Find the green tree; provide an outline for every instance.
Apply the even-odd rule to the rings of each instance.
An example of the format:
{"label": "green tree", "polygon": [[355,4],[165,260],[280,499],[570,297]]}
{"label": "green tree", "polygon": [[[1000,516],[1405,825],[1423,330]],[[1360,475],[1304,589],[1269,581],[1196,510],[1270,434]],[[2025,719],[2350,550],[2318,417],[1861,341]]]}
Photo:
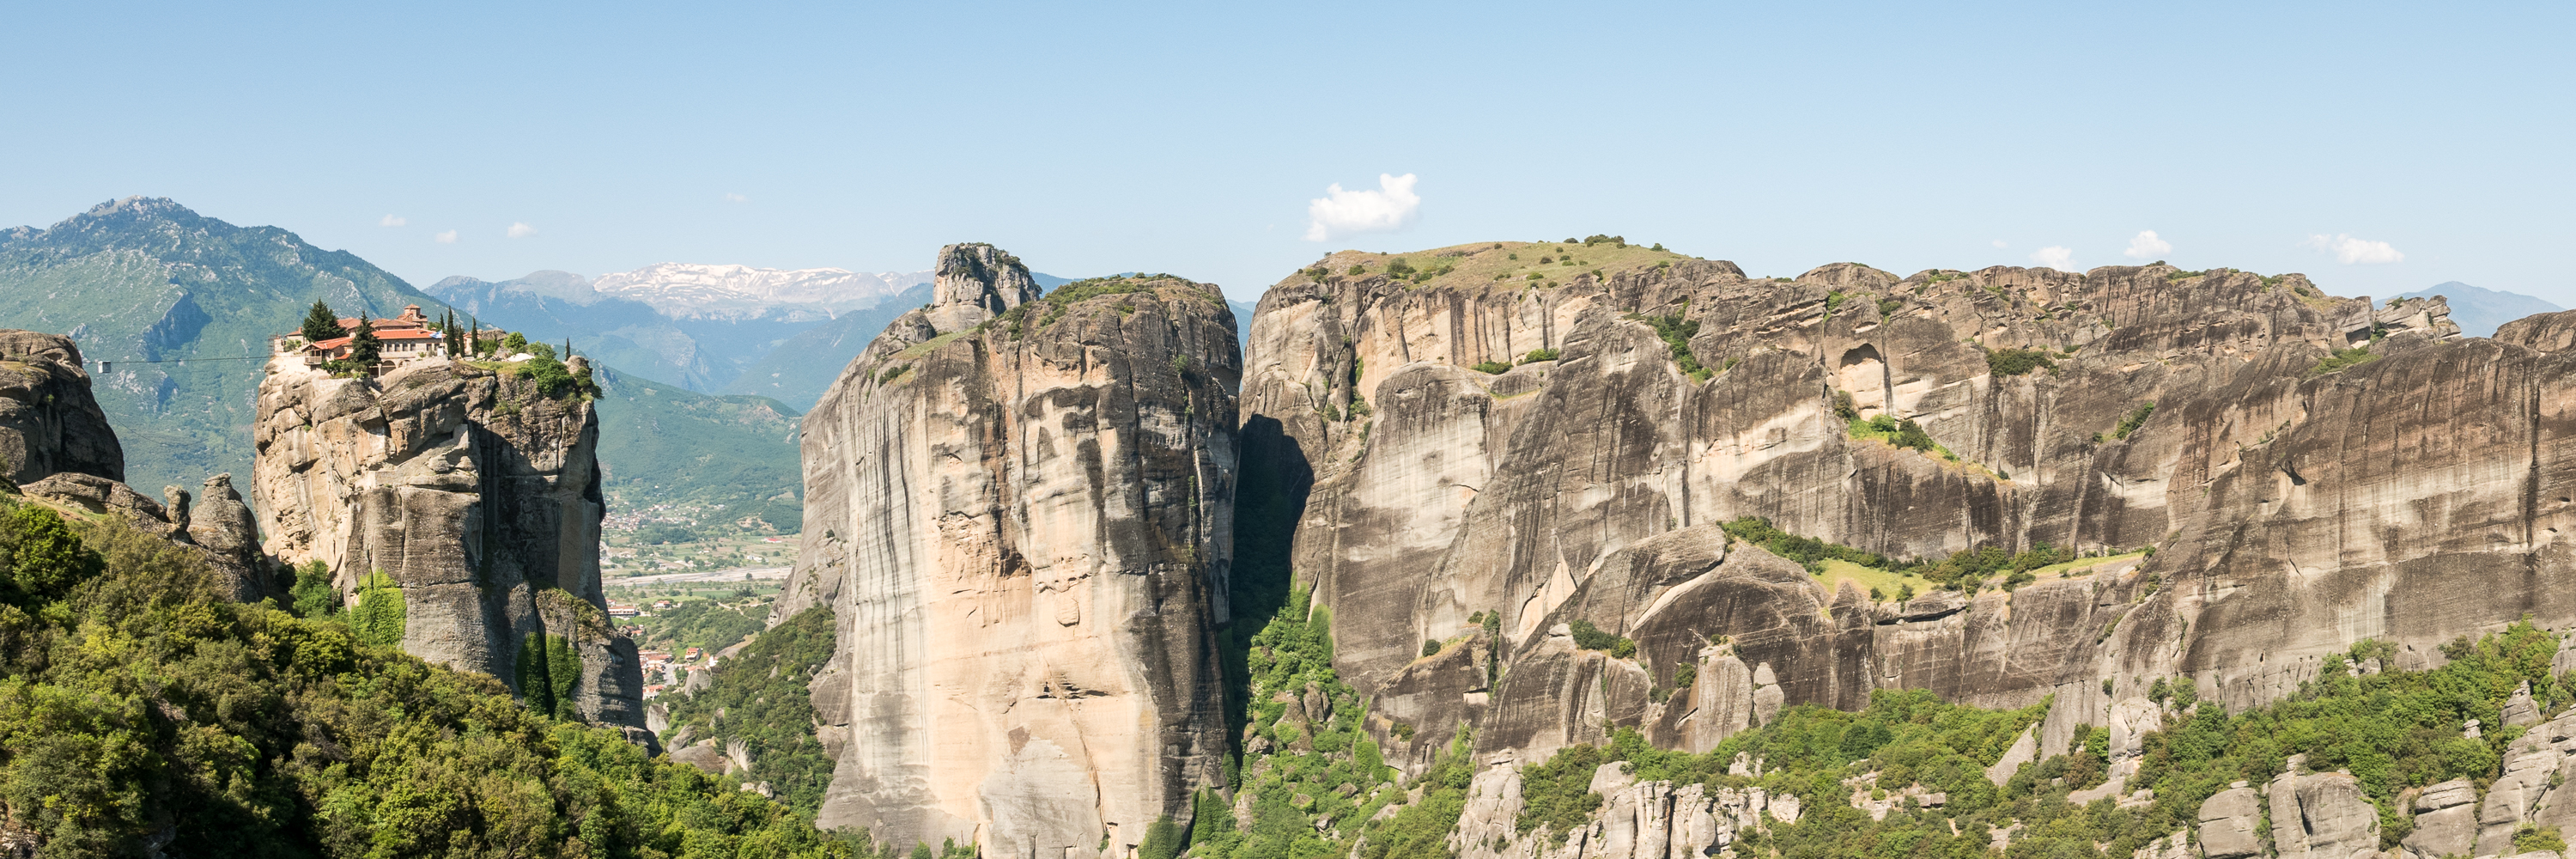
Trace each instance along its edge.
{"label": "green tree", "polygon": [[370,573],[360,584],[358,604],[351,613],[349,624],[354,635],[361,642],[378,647],[398,647],[405,635],[407,611],[402,589],[388,576],[379,570]]}
{"label": "green tree", "polygon": [[574,710],[571,694],[579,679],[581,671],[580,657],[569,640],[561,636],[530,632],[524,639],[517,660],[521,697],[531,711],[561,718],[573,718]]}
{"label": "green tree", "polygon": [[1186,831],[1166,814],[1149,824],[1145,836],[1139,845],[1136,854],[1137,859],[1177,859],[1187,846]]}
{"label": "green tree", "polygon": [[337,323],[338,318],[325,302],[317,300],[312,306],[302,323],[300,332],[307,342],[318,342],[342,336],[342,332]]}
{"label": "green tree", "polygon": [[21,504],[0,517],[0,559],[5,559],[8,575],[5,590],[9,603],[30,607],[66,594],[76,583],[93,573],[91,560],[81,551],[81,543],[58,515],[42,507]]}
{"label": "green tree", "polygon": [[295,579],[290,591],[291,608],[299,617],[320,618],[337,612],[341,604],[340,596],[333,582],[331,573],[326,563],[317,558],[295,569]]}
{"label": "green tree", "polygon": [[373,323],[362,309],[357,318],[357,324],[351,333],[350,353],[347,360],[362,370],[369,370],[381,358],[381,344],[373,329]]}

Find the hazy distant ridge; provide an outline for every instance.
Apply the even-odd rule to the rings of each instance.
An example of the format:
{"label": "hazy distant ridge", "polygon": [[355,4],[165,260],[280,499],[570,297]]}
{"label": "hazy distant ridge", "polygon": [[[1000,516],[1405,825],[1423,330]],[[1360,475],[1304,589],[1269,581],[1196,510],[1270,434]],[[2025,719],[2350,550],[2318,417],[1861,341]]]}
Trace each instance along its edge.
{"label": "hazy distant ridge", "polygon": [[2452,280],[2427,289],[2401,294],[2397,298],[2424,298],[2439,295],[2447,297],[2452,320],[2461,327],[2464,336],[2490,337],[2503,323],[2541,313],[2555,312],[2565,309],[2533,296],[2481,288]]}

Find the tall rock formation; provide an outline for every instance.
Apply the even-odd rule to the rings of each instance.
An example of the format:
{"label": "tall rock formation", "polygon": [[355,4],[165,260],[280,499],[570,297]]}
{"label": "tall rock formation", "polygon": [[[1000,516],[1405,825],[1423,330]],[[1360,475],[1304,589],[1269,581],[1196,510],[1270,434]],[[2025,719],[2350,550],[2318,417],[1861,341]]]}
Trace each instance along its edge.
{"label": "tall rock formation", "polygon": [[[2416,668],[2438,642],[2531,615],[2546,626],[2576,625],[2576,590],[2540,573],[2567,561],[2576,450],[2567,444],[2576,355],[2547,318],[2507,326],[2497,341],[2460,339],[2440,301],[2332,299],[2301,276],[2143,266],[2078,273],[2012,268],[1897,275],[1846,263],[1778,279],[1617,242],[1476,244],[1410,256],[1339,253],[1273,287],[1253,323],[1246,374],[1246,486],[1276,479],[1304,503],[1289,551],[1302,586],[1334,610],[1338,668],[1393,721],[1419,726],[1429,743],[1384,737],[1392,757],[1423,763],[1460,723],[1477,725],[1480,748],[1527,757],[1633,725],[1661,744],[1697,750],[1799,702],[1857,708],[1876,687],[1930,688],[1969,704],[2021,707],[2057,695],[2042,745],[2059,752],[2074,724],[2108,724],[2119,747],[2149,679],[2186,674],[2230,707],[2274,699],[2316,673],[2322,657],[2370,637],[2398,643]],[[2007,590],[1929,591],[1905,601],[1820,577],[1719,532],[1721,523],[1750,515],[1800,534],[1901,558],[1934,558],[1981,547],[2158,550]],[[1476,612],[1501,612],[1502,669],[1416,657],[1418,643],[1456,636]],[[1633,661],[1580,647],[1565,631],[1578,619],[1637,642]],[[1851,426],[1879,415],[1918,422],[1930,449],[1900,447]],[[1698,682],[1666,696],[1688,665]]]}
{"label": "tall rock formation", "polygon": [[0,478],[23,486],[58,472],[75,472],[122,482],[126,476],[123,449],[91,392],[91,381],[78,346],[70,338],[36,332],[0,329],[0,378]]}
{"label": "tall rock formation", "polygon": [[942,249],[934,305],[901,316],[842,375],[802,424],[807,514],[800,554],[778,618],[820,603],[838,614],[838,653],[812,687],[826,748],[839,761],[818,825],[863,827],[896,844],[957,838],[996,856],[1125,856],[1161,814],[1187,820],[1193,789],[1219,784],[1226,745],[1215,639],[1230,562],[1239,361],[1232,317],[1215,287],[1166,277],[1083,280],[1044,298],[1018,259],[985,244]]}
{"label": "tall rock formation", "polygon": [[235,599],[251,601],[274,593],[273,567],[259,552],[250,514],[231,484],[231,474],[218,474],[204,480],[202,503],[180,487],[167,486],[160,502],[126,485],[122,446],[95,399],[82,354],[70,337],[0,328],[0,493],[16,489],[54,504],[91,513],[123,515],[144,531],[203,551],[205,559]]}
{"label": "tall rock formation", "polygon": [[524,697],[565,702],[556,712],[629,728],[630,735],[649,744],[639,700],[643,683],[634,644],[608,626],[598,560],[602,516],[597,419],[590,401],[578,395],[547,397],[527,380],[455,362],[419,362],[377,379],[334,378],[289,355],[272,361],[259,395],[254,495],[267,551],[288,565],[320,560],[330,566],[335,585],[350,598],[378,572],[400,588],[407,615],[401,647],[427,660],[498,677]]}

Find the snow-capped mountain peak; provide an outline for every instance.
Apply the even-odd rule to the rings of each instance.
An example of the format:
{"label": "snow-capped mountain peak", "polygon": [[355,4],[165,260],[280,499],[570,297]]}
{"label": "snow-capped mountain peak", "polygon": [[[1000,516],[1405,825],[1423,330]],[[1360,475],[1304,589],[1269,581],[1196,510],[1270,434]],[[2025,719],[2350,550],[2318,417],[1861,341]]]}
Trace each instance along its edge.
{"label": "snow-capped mountain peak", "polygon": [[869,307],[905,289],[931,281],[931,271],[870,273],[831,268],[791,270],[768,269],[736,264],[697,264],[669,262],[651,265],[632,271],[601,275],[591,286],[601,294],[640,301],[673,318],[735,319],[801,315],[835,316],[842,312]]}

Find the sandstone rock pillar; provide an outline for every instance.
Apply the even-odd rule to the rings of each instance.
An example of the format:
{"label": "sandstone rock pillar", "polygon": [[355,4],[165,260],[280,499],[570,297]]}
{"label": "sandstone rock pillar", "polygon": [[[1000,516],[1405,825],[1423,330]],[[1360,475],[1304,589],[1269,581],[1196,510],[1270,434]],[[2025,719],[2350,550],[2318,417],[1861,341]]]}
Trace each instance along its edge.
{"label": "sandstone rock pillar", "polygon": [[[597,459],[598,423],[591,404],[577,396],[547,397],[522,380],[450,362],[420,362],[378,379],[338,379],[289,359],[273,361],[260,390],[252,493],[267,551],[289,565],[318,559],[330,565],[340,591],[350,595],[370,574],[381,573],[401,588],[407,612],[402,647],[426,660],[495,676],[523,696],[553,699],[561,688],[570,713],[587,720],[626,727],[630,736],[651,746],[640,703],[641,669],[634,645],[609,627],[597,560],[603,508]],[[554,677],[544,648],[566,648],[579,659],[578,678]]]}
{"label": "sandstone rock pillar", "polygon": [[1224,738],[1213,612],[1230,564],[1239,363],[1231,316],[1214,287],[1165,277],[1101,279],[1063,288],[1078,300],[1041,300],[1020,261],[988,245],[953,245],[940,252],[936,303],[897,320],[843,374],[804,421],[806,528],[779,620],[819,603],[838,614],[838,654],[812,686],[823,735],[839,762],[818,825],[867,827],[881,841],[976,841],[989,856],[1125,856],[1159,815],[1188,818],[1192,790],[1219,782]]}

